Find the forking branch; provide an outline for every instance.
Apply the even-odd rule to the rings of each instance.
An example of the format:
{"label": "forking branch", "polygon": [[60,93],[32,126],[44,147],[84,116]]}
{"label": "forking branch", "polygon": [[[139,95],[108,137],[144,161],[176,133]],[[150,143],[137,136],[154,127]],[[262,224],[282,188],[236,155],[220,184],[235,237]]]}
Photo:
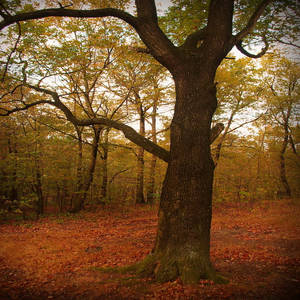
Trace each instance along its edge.
{"label": "forking branch", "polygon": [[[8,109],[0,108],[5,112],[1,113],[0,111],[0,116],[7,116],[13,113],[26,110],[31,107],[36,106],[42,104],[48,104],[57,108],[63,112],[68,121],[69,121],[75,125],[80,126],[102,125],[108,127],[110,127],[122,131],[125,137],[135,144],[143,148],[150,153],[156,156],[166,162],[169,162],[170,158],[170,154],[169,151],[161,147],[150,140],[144,137],[137,132],[131,127],[127,125],[111,119],[104,117],[98,116],[94,118],[84,119],[78,119],[65,104],[61,102],[59,94],[57,92],[44,88],[32,85],[24,82],[23,85],[38,92],[45,94],[52,97],[53,101],[49,100],[41,100],[26,104],[21,107],[17,107],[12,109]],[[211,130],[211,138],[210,136],[211,143],[217,138],[224,128],[224,124],[218,123]]]}

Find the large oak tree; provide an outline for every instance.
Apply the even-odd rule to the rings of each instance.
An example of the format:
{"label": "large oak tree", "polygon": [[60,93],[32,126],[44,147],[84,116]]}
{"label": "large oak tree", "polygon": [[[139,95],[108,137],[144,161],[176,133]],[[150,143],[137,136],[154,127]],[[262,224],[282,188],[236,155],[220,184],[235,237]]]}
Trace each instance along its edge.
{"label": "large oak tree", "polygon": [[[77,119],[61,101],[57,92],[23,82],[28,87],[49,96],[49,99],[16,107],[15,109],[2,111],[2,115],[25,109],[33,105],[45,103],[55,106],[64,112],[69,120],[79,126],[89,126],[95,124],[121,129],[127,138],[151,153],[156,155],[168,163],[167,171],[163,186],[160,204],[158,232],[153,252],[144,260],[136,266],[139,272],[153,276],[160,281],[173,280],[180,276],[184,283],[196,282],[201,278],[218,279],[210,260],[210,234],[212,211],[212,189],[214,166],[210,151],[210,144],[221,125],[211,131],[211,121],[217,105],[215,76],[217,68],[232,48],[236,46],[243,54],[257,58],[266,52],[267,46],[258,54],[252,55],[243,47],[242,42],[251,40],[251,33],[255,33],[252,37],[257,38],[259,32],[254,30],[259,18],[263,16],[264,23],[259,24],[264,34],[270,23],[271,10],[266,7],[273,1],[274,7],[271,13],[276,13],[284,8],[279,2],[269,0],[249,1],[249,7],[245,1],[221,0],[201,1],[202,19],[188,35],[178,45],[172,42],[159,26],[155,0],[135,0],[137,16],[116,8],[104,8],[89,10],[78,10],[67,7],[52,8],[26,12],[13,13],[4,5],[0,6],[2,19],[0,23],[1,30],[13,23],[52,16],[85,18],[116,17],[131,25],[146,46],[145,52],[149,53],[171,73],[175,82],[176,98],[175,110],[171,125],[171,136],[170,151],[165,150],[139,134],[129,126],[101,117],[86,119]],[[234,17],[241,21],[233,26]],[[239,6],[248,11],[241,12]],[[266,36],[262,37],[266,44]]]}

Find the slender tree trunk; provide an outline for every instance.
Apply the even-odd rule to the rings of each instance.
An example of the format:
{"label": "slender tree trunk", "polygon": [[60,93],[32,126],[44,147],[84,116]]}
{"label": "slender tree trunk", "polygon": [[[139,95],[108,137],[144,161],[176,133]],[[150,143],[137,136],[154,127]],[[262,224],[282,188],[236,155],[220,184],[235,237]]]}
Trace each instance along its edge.
{"label": "slender tree trunk", "polygon": [[[136,187],[136,203],[142,204],[145,203],[144,192],[144,148],[140,147],[138,147],[137,158],[137,177],[136,182],[137,180]],[[143,110],[141,103],[139,107],[140,127],[140,132],[139,130],[140,135],[144,136],[145,134],[145,118]]]}
{"label": "slender tree trunk", "polygon": [[214,76],[208,77],[206,71],[193,70],[193,66],[189,66],[190,70],[185,73],[176,76],[175,81],[177,99],[174,116],[171,126],[171,137],[170,160],[163,186],[159,214],[159,224],[155,247],[152,254],[141,264],[141,271],[153,276],[159,281],[173,280],[179,277],[185,282],[197,282],[202,278],[216,279],[216,275],[210,261],[210,234],[212,211],[212,190],[214,166],[210,151],[210,135],[211,119],[216,107],[216,89],[213,82]]}
{"label": "slender tree trunk", "polygon": [[56,182],[56,200],[59,207],[59,211],[60,213],[63,212],[63,200],[61,196],[61,189],[58,182]]}
{"label": "slender tree trunk", "polygon": [[39,158],[37,158],[36,163],[36,178],[35,191],[37,195],[38,199],[37,208],[37,214],[39,215],[43,215],[44,213],[44,198],[42,186],[42,176],[40,168],[40,162]]}
{"label": "slender tree trunk", "polygon": [[14,159],[13,162],[11,179],[9,181],[8,199],[11,201],[18,201],[19,199],[18,191],[17,186],[17,161],[16,159],[17,151],[15,143],[14,146],[11,141],[10,137],[8,137],[8,151],[10,155],[14,155]]}
{"label": "slender tree trunk", "polygon": [[82,193],[83,183],[83,167],[82,163],[83,159],[83,148],[82,133],[82,129],[75,125],[75,129],[77,134],[78,141],[77,139],[77,162],[76,179],[76,183],[75,190],[72,195],[71,200],[71,211],[75,210],[75,208],[78,204],[80,206],[79,200],[76,200],[80,198],[80,194]]}
{"label": "slender tree trunk", "polygon": [[264,149],[264,145],[266,132],[266,128],[264,125],[264,129],[262,133],[261,133],[259,149],[258,148],[257,161],[257,166],[256,173],[255,186],[256,194],[254,198],[253,196],[253,200],[259,196],[258,193],[258,189],[261,185],[262,181],[262,172],[261,168],[262,162],[262,158],[263,158],[265,153]]}
{"label": "slender tree trunk", "polygon": [[[44,213],[44,197],[42,183],[42,179],[41,160],[41,146],[39,141],[37,141],[35,148],[35,153],[36,151],[35,158],[35,173],[36,181],[34,185],[34,189],[38,199],[37,206],[37,215],[43,215]],[[38,128],[38,138],[40,133],[39,130],[39,126]]]}
{"label": "slender tree trunk", "polygon": [[85,182],[83,184],[82,188],[82,192],[78,193],[78,196],[73,199],[72,204],[72,209],[71,211],[75,213],[80,211],[84,206],[84,202],[86,198],[88,191],[93,180],[94,172],[96,164],[100,134],[103,127],[95,125],[93,128],[94,132],[94,136],[92,145],[91,154],[91,158],[87,173]]}
{"label": "slender tree trunk", "polygon": [[103,151],[102,162],[102,180],[101,189],[100,193],[101,193],[100,197],[101,199],[105,199],[107,196],[108,177],[108,143],[109,133],[109,129],[106,129],[104,133],[104,141],[102,147]]}
{"label": "slender tree trunk", "polygon": [[222,147],[229,130],[230,127],[232,123],[233,119],[233,118],[235,114],[238,109],[238,105],[236,109],[232,111],[226,126],[222,135],[217,145],[216,153],[215,158],[215,165],[216,167],[218,163],[220,158],[221,152]]}
{"label": "slender tree trunk", "polygon": [[291,197],[291,190],[288,181],[287,182],[286,171],[285,159],[284,155],[286,151],[287,146],[289,141],[289,134],[287,126],[285,126],[285,133],[284,138],[280,152],[280,177],[284,190],[285,194],[287,197]]}
{"label": "slender tree trunk", "polygon": [[[156,166],[157,158],[155,155],[151,155],[150,170],[149,181],[147,191],[147,203],[152,204],[154,203],[155,197],[155,182]],[[151,127],[152,141],[157,144],[156,129],[156,123],[157,109],[157,105],[158,99],[155,99],[152,110],[152,114],[151,118],[152,120]],[[157,90],[157,85],[156,88]]]}
{"label": "slender tree trunk", "polygon": [[76,192],[80,192],[82,190],[83,178],[83,168],[82,164],[83,156],[83,149],[82,132],[82,128],[78,128],[78,126],[76,126],[75,125],[78,139],[78,144],[77,161],[77,165],[76,188]]}

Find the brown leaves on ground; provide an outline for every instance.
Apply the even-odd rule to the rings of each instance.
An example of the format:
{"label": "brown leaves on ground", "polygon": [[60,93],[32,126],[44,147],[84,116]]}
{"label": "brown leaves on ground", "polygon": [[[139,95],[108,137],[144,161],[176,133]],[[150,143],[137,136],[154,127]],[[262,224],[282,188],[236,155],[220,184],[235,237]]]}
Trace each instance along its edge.
{"label": "brown leaves on ground", "polygon": [[203,280],[197,285],[190,286],[181,284],[180,280],[163,284],[153,283],[150,278],[139,279],[127,274],[107,273],[100,272],[98,268],[128,265],[140,260],[150,252],[155,238],[157,222],[156,211],[148,208],[138,208],[126,213],[115,212],[106,209],[95,212],[84,212],[75,216],[46,217],[36,221],[0,225],[0,299],[296,299],[300,294],[300,229],[299,225],[300,215],[299,204],[295,201],[264,202],[254,206],[222,205],[215,208],[213,216],[211,250],[212,260],[218,272],[230,279],[230,284],[222,285]]}

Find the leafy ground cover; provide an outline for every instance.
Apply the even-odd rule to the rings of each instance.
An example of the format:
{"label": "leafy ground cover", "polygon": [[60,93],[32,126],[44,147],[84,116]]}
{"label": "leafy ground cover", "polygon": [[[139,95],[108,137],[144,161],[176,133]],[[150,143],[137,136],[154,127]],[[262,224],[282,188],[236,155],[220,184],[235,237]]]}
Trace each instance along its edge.
{"label": "leafy ground cover", "polygon": [[296,299],[300,299],[300,201],[290,200],[271,202],[265,201],[253,206],[232,204],[220,205],[214,208],[213,219],[211,249],[212,260],[217,270],[229,279],[229,284],[215,284],[205,280],[196,285],[182,285],[179,280],[162,284],[152,282],[150,278],[140,279],[128,274],[102,273],[99,268],[129,265],[140,260],[150,252],[154,242],[157,223],[156,210],[140,207],[126,212],[104,209],[93,212],[84,212],[78,215],[52,216],[44,217],[37,221],[17,222],[0,225],[0,299]]}

